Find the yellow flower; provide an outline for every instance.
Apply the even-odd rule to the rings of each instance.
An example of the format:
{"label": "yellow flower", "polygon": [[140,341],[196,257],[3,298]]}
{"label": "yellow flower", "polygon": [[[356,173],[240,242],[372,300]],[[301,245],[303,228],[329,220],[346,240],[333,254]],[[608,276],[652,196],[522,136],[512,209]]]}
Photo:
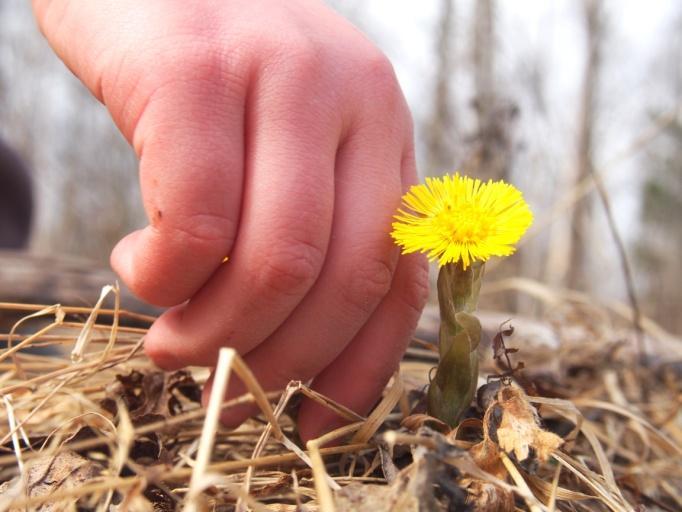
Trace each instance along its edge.
{"label": "yellow flower", "polygon": [[532,223],[533,216],[520,191],[502,181],[484,183],[457,173],[453,176],[447,175],[440,178],[426,178],[426,184],[411,187],[403,198],[403,205],[413,211],[398,210],[391,235],[404,253],[424,252],[431,261],[438,259],[440,266],[461,260],[465,269],[475,261],[486,261],[492,256],[507,256],[515,251],[514,245]]}

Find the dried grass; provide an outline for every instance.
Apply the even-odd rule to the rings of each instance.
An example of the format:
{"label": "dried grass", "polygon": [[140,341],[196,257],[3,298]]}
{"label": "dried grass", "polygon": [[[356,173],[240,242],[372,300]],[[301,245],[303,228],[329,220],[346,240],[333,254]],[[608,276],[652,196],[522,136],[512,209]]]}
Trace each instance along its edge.
{"label": "dried grass", "polygon": [[[457,430],[450,432],[421,415],[408,416],[422,395],[437,354],[422,342],[414,341],[402,366],[385,391],[383,399],[366,419],[295,381],[281,392],[266,393],[234,350],[221,351],[213,393],[206,411],[196,402],[196,392],[209,375],[204,369],[192,369],[191,374],[164,374],[152,366],[141,350],[146,328],[154,319],[120,310],[118,288],[106,287],[93,309],[38,305],[0,304],[0,311],[27,314],[4,338],[8,346],[0,352],[0,483],[0,510],[72,510],[76,503],[81,510],[325,510],[444,510],[462,500],[481,510],[503,510],[507,507],[530,511],[587,510],[631,511],[643,505],[649,510],[682,510],[681,359],[679,342],[646,319],[647,340],[654,351],[646,368],[636,364],[622,308],[598,308],[585,297],[556,294],[529,282],[507,281],[498,285],[520,287],[551,304],[549,323],[562,343],[556,348],[527,345],[520,331],[512,340],[527,368],[516,379],[538,411],[545,427],[561,436],[563,445],[544,461],[535,456],[523,461],[498,449],[498,472],[483,468],[471,449],[485,437],[483,410],[473,409]],[[349,425],[301,447],[289,415],[301,395],[317,401],[348,420]],[[263,413],[234,431],[222,427],[217,419],[222,408],[252,399]],[[224,404],[229,372],[237,373],[251,393]],[[502,372],[488,356],[482,364],[482,375]],[[113,294],[114,308],[103,308],[108,294]],[[41,347],[44,353],[27,353],[28,347]]]}

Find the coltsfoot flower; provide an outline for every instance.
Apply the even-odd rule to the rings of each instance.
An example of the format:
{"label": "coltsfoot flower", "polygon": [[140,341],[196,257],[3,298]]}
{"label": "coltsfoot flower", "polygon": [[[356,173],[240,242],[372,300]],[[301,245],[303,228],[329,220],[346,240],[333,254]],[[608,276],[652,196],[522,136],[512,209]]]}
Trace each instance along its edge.
{"label": "coltsfoot flower", "polygon": [[453,176],[447,174],[441,178],[426,178],[426,184],[414,186],[403,196],[403,207],[412,211],[400,209],[396,216],[391,235],[404,253],[424,252],[430,260],[438,260],[440,266],[461,261],[464,269],[476,261],[486,261],[492,256],[506,256],[514,253],[514,246],[532,223],[533,216],[520,191],[513,186],[502,181],[484,183],[457,173]]}

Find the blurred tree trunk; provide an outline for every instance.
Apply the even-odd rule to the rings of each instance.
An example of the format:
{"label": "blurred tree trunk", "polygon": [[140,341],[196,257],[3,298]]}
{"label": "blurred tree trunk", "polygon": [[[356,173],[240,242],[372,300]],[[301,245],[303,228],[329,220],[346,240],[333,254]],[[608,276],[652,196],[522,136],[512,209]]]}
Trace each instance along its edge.
{"label": "blurred tree trunk", "polygon": [[656,143],[646,155],[646,160],[644,164],[647,177],[642,190],[642,211],[641,216],[643,229],[636,246],[637,262],[648,278],[640,280],[645,291],[644,311],[669,329],[678,334],[682,333],[682,295],[680,291],[680,261],[682,261],[682,230],[679,223],[682,218],[682,119],[679,119],[664,131],[664,137]]}
{"label": "blurred tree trunk", "polygon": [[[474,4],[474,9],[471,39],[471,59],[474,83],[474,95],[472,101],[475,117],[475,129],[471,142],[471,150],[464,168],[466,173],[483,181],[505,179],[509,183],[514,154],[514,141],[513,134],[514,122],[518,116],[518,107],[509,97],[508,92],[497,87],[498,77],[496,70],[496,4],[494,0],[477,0]],[[490,297],[482,301],[483,306],[492,309],[511,311],[516,311],[518,307],[518,295],[515,291]],[[495,279],[502,279],[519,273],[520,261],[518,256],[503,260],[500,266],[495,268]]]}
{"label": "blurred tree trunk", "polygon": [[496,87],[495,57],[496,49],[495,4],[494,0],[477,0],[474,5],[474,14],[472,38],[472,61],[474,80],[474,97],[472,103],[476,116],[476,131],[473,138],[473,150],[467,165],[467,171],[483,180],[508,178],[511,167],[513,152],[512,125],[518,113],[518,108],[514,103],[503,97],[504,92],[500,92]]}
{"label": "blurred tree trunk", "polygon": [[436,52],[437,64],[434,84],[432,112],[424,127],[424,142],[427,150],[426,161],[426,175],[432,175],[454,170],[457,156],[457,132],[453,104],[453,92],[450,86],[451,81],[455,72],[454,38],[455,16],[455,0],[441,0],[441,9],[438,21],[438,34],[436,42]]}
{"label": "blurred tree trunk", "polygon": [[641,192],[641,230],[635,244],[636,263],[640,272],[639,283],[644,291],[643,312],[676,334],[682,334],[682,294],[680,290],[680,263],[682,259],[682,230],[679,223],[682,218],[682,116],[679,109],[682,104],[682,9],[680,9],[668,33],[663,36],[662,51],[650,74],[661,88],[650,98],[649,110],[656,112],[677,109],[677,117],[652,144],[642,157],[642,174],[645,178]]}
{"label": "blurred tree trunk", "polygon": [[[601,63],[601,49],[604,34],[602,0],[583,0],[583,16],[587,45],[587,55],[583,80],[576,146],[576,157],[575,186],[590,175],[593,164],[593,154],[595,115]],[[592,196],[588,195],[576,203],[573,211],[571,236],[568,253],[570,257],[567,272],[567,285],[574,289],[587,289],[589,281],[589,240],[592,221]]]}

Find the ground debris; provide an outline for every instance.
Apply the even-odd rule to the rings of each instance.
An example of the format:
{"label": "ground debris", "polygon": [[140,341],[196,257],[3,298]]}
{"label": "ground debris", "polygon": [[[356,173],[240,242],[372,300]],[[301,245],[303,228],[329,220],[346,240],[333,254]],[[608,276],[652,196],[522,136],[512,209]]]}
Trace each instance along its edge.
{"label": "ground debris", "polygon": [[128,375],[116,374],[116,381],[107,387],[107,397],[102,400],[102,407],[113,414],[117,411],[116,399],[121,399],[128,411],[134,424],[138,419],[153,416],[169,417],[179,414],[183,409],[183,402],[187,400],[198,403],[201,401],[201,390],[189,372],[183,370],[170,373],[159,371],[145,371],[133,370]]}
{"label": "ground debris", "polygon": [[[60,452],[53,456],[48,456],[37,459],[26,469],[26,480],[24,485],[20,476],[3,483],[0,487],[0,499],[7,493],[14,493],[18,490],[20,491],[12,497],[15,499],[20,497],[35,498],[48,495],[56,492],[77,488],[85,483],[89,483],[100,476],[104,468],[99,464],[90,460],[70,450]],[[79,500],[78,498],[71,498],[58,502],[45,503],[34,509],[43,512],[49,512],[65,510],[75,510]]]}
{"label": "ground debris", "polygon": [[[448,461],[465,453],[451,444],[443,434],[426,426],[421,426],[414,435],[407,434],[404,428],[401,433],[391,432],[386,438],[378,440],[382,470],[388,485],[372,485],[346,486],[336,493],[337,509],[345,511],[367,510],[372,511],[445,511],[465,509],[466,493],[460,486],[458,479],[461,473]],[[408,465],[403,464],[406,449],[410,456]],[[362,492],[369,487],[369,493]]]}
{"label": "ground debris", "polygon": [[355,483],[344,487],[335,495],[335,504],[337,512],[354,512],[360,510],[371,510],[377,512],[420,512],[418,498],[405,490],[404,482],[400,481],[400,485],[391,486]]}
{"label": "ground debris", "polygon": [[[515,386],[502,384],[497,393],[496,399],[491,402],[486,411],[483,421],[484,440],[472,448],[472,454],[476,460],[477,455],[487,459],[492,451],[489,446],[491,442],[498,446],[519,462],[528,462],[528,459],[537,459],[541,462],[546,462],[550,454],[564,443],[562,439],[554,433],[542,430],[537,410],[529,402],[523,390]],[[485,466],[489,464],[486,459]]]}
{"label": "ground debris", "polygon": [[461,481],[462,488],[468,493],[466,504],[472,509],[478,512],[510,512],[514,511],[514,496],[512,492],[490,482],[479,479],[474,479],[466,478]]}
{"label": "ground debris", "polygon": [[[566,336],[567,322],[552,324],[561,344],[550,348],[531,345],[523,327],[513,332],[514,349],[504,347],[512,329],[501,330],[482,360],[480,379],[489,378],[455,430],[427,415],[417,406],[424,396],[434,352],[415,342],[415,357],[407,356],[400,366],[401,394],[386,391],[385,402],[390,404],[372,417],[375,435],[353,442],[355,429],[346,431],[335,446],[320,448],[321,464],[310,466],[303,445],[293,446],[298,434],[291,404],[305,396],[357,423],[343,428],[363,428],[367,423],[301,384],[276,420],[290,443],[276,441],[263,415],[234,430],[216,424],[202,497],[212,511],[260,510],[310,512],[323,510],[319,482],[325,482],[336,511],[547,511],[682,511],[682,431],[679,412],[682,383],[679,358],[652,359],[648,367],[633,366],[623,341],[625,330],[575,331],[579,317],[570,320],[571,336]],[[11,357],[0,360],[4,373],[0,392],[8,397],[0,405],[0,510],[101,510],[106,512],[183,510],[188,504],[191,478],[196,469],[206,415],[200,404],[201,386],[210,373],[201,369],[169,373],[159,371],[141,350],[145,330],[119,324],[113,346],[106,326],[98,324],[82,362],[70,361],[67,336],[75,342],[83,323],[71,322],[62,332],[41,334],[33,342],[60,348],[49,355],[20,354],[23,374],[17,372]],[[273,390],[266,398],[275,403],[284,396]],[[42,477],[28,478],[42,467]]]}

